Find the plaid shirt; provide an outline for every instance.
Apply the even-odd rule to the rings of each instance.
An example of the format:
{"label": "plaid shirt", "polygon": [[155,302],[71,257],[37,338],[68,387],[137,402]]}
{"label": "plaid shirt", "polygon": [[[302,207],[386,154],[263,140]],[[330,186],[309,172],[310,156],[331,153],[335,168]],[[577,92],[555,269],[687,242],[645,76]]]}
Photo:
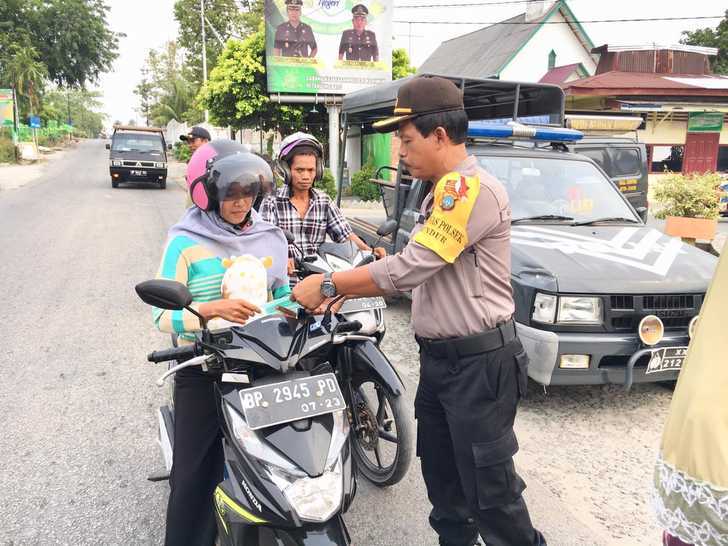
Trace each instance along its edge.
{"label": "plaid shirt", "polygon": [[[268,222],[293,233],[296,243],[302,248],[306,255],[316,254],[320,245],[325,242],[327,234],[335,243],[345,242],[353,232],[349,224],[340,211],[327,194],[312,188],[310,202],[304,218],[301,218],[297,210],[290,201],[290,191],[288,185],[284,185],[276,191],[276,196],[268,196],[261,205],[259,212],[263,219]],[[289,244],[289,257],[295,257],[295,252],[293,246]],[[298,279],[291,279],[293,283]]]}

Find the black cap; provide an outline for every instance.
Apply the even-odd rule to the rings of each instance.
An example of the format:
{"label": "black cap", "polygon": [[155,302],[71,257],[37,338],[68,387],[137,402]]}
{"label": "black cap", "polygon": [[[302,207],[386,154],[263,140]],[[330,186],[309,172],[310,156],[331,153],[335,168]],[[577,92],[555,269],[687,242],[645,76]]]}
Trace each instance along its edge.
{"label": "black cap", "polygon": [[186,142],[195,138],[202,138],[210,141],[211,137],[210,133],[205,129],[198,126],[194,126],[186,135],[182,135],[178,138],[183,141]]}
{"label": "black cap", "polygon": [[378,131],[384,133],[396,130],[401,122],[422,115],[449,111],[464,110],[463,95],[459,88],[450,80],[440,77],[417,76],[401,86],[398,91],[397,98],[393,112],[394,116],[375,122],[372,127]]}
{"label": "black cap", "polygon": [[303,5],[303,1],[301,0],[285,0],[286,7],[287,6],[296,6],[300,7]]}
{"label": "black cap", "polygon": [[357,4],[353,6],[352,10],[352,14],[355,16],[364,16],[368,15],[369,12],[366,6],[362,4]]}

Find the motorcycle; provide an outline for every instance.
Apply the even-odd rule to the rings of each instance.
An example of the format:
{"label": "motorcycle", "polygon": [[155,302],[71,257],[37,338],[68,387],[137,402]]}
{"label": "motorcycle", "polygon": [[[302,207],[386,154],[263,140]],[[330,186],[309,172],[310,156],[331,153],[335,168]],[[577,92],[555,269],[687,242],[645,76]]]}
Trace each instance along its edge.
{"label": "motorcycle", "polygon": [[[356,492],[356,480],[352,463],[349,424],[353,407],[348,402],[353,394],[341,388],[341,377],[373,376],[389,391],[401,393],[404,388],[395,374],[383,376],[382,361],[370,358],[375,349],[374,338],[358,333],[363,324],[331,313],[331,304],[323,316],[312,316],[285,299],[267,303],[262,316],[244,325],[211,331],[202,317],[191,307],[192,297],[186,285],[168,280],[151,280],[136,285],[136,292],[145,303],[164,309],[186,309],[199,317],[203,328],[193,344],[153,352],[148,355],[149,362],[177,362],[156,382],[159,387],[180,370],[196,365],[215,378],[224,456],[224,478],[214,491],[219,543],[224,546],[241,545],[341,546],[350,544],[350,537],[342,516],[352,503]],[[159,410],[160,441],[168,472],[172,464],[174,411],[166,405]]]}
{"label": "motorcycle", "polygon": [[[350,421],[353,431],[353,454],[358,471],[372,483],[381,487],[393,485],[401,481],[408,471],[412,454],[411,418],[403,396],[404,389],[394,390],[387,386],[387,381],[401,383],[394,368],[379,349],[379,345],[386,331],[384,316],[385,300],[381,297],[346,299],[338,312],[349,321],[359,322],[362,326],[358,333],[372,337],[374,341],[356,354],[350,354],[348,348],[342,351],[343,358],[332,363],[341,383],[350,412]],[[293,234],[286,233],[287,240],[296,250],[295,268],[299,279],[314,274],[342,271],[371,263],[376,259],[373,253],[362,252],[350,242],[340,243],[326,242],[320,246],[317,254],[306,256],[301,248],[295,244]],[[351,358],[366,358],[370,364],[362,370],[377,370],[378,374],[364,373],[351,373]],[[396,221],[390,220],[381,225],[377,232],[380,238],[390,234],[396,229]]]}

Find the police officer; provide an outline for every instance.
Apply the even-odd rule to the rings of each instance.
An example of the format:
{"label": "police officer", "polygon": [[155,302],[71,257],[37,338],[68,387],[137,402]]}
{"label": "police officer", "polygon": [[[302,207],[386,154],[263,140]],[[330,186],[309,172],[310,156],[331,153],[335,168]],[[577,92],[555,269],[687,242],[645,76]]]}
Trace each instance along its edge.
{"label": "police officer", "polygon": [[345,59],[355,61],[378,61],[379,53],[375,32],[365,29],[367,22],[368,9],[362,4],[357,4],[352,8],[353,20],[352,19],[353,28],[343,32],[340,43],[339,50],[339,60]]}
{"label": "police officer", "polygon": [[277,26],[275,35],[273,52],[274,56],[297,57],[305,57],[312,58],[316,56],[317,50],[317,45],[312,28],[308,25],[300,21],[303,0],[285,0],[288,18],[288,21]]}
{"label": "police officer", "polygon": [[376,130],[386,132],[398,129],[401,159],[412,176],[431,183],[410,242],[400,253],[353,270],[309,277],[294,287],[292,298],[308,308],[315,308],[326,298],[336,295],[371,296],[412,291],[412,324],[420,349],[420,379],[415,401],[415,414],[418,426],[417,451],[432,508],[429,519],[443,546],[473,546],[479,534],[488,546],[545,545],[545,539],[532,525],[522,492],[526,486],[515,470],[512,456],[519,450],[513,426],[519,400],[526,392],[528,359],[516,334],[513,318],[514,306],[510,281],[510,204],[504,187],[479,166],[476,158],[467,154],[465,144],[468,122],[461,91],[446,78],[416,77],[399,89],[393,117],[374,123]]}

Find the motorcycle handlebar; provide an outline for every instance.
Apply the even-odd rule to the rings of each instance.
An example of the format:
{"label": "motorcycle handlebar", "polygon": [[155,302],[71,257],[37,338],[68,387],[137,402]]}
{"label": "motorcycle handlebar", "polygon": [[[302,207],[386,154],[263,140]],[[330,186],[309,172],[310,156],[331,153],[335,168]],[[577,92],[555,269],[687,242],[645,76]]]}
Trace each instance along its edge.
{"label": "motorcycle handlebar", "polygon": [[357,320],[351,321],[341,322],[336,325],[336,333],[354,332],[358,331],[362,329],[362,323]]}
{"label": "motorcycle handlebar", "polygon": [[151,362],[162,362],[176,360],[186,360],[198,356],[197,344],[192,345],[187,345],[180,347],[156,351],[155,351],[147,355],[147,360]]}
{"label": "motorcycle handlebar", "polygon": [[366,265],[375,262],[377,257],[373,254],[368,254],[368,255],[364,257],[360,263],[357,265],[360,266]]}

